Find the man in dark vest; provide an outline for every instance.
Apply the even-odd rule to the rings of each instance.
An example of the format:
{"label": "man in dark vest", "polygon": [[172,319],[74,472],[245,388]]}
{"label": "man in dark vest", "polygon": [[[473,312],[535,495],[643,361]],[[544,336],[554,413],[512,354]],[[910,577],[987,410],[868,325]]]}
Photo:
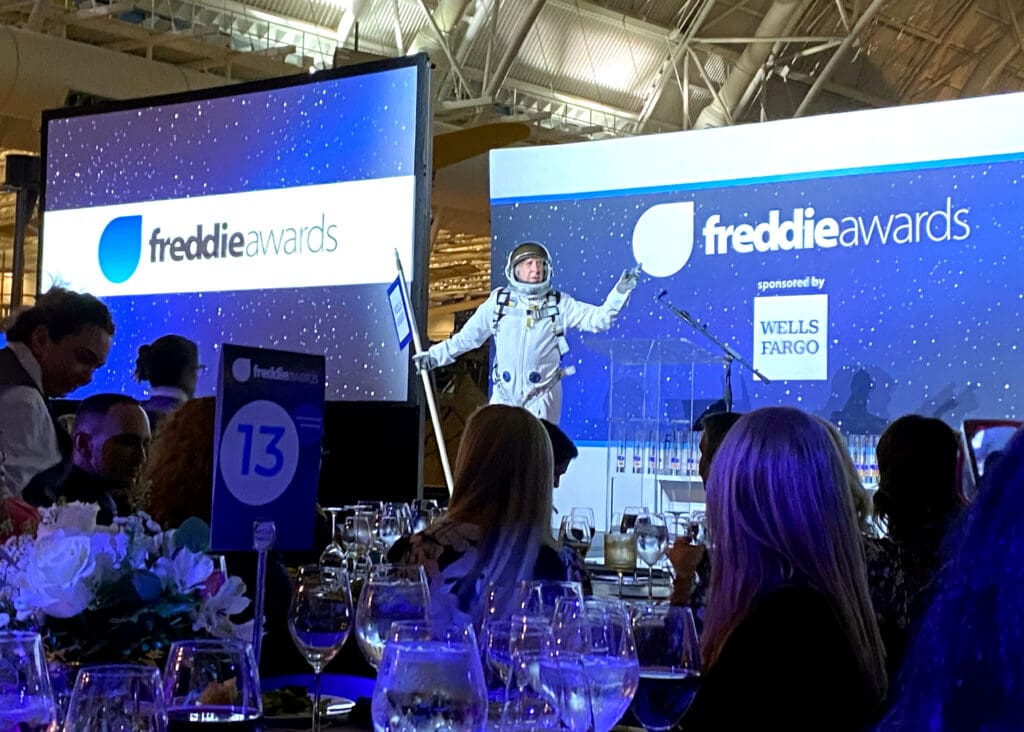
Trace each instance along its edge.
{"label": "man in dark vest", "polygon": [[37,491],[64,483],[71,466],[72,439],[56,421],[49,407],[49,398],[62,396],[92,381],[94,371],[104,365],[110,349],[114,328],[109,309],[95,297],[55,287],[39,297],[34,306],[19,313],[5,333],[9,345],[0,351],[0,449],[4,454],[8,493],[19,497],[33,481]]}

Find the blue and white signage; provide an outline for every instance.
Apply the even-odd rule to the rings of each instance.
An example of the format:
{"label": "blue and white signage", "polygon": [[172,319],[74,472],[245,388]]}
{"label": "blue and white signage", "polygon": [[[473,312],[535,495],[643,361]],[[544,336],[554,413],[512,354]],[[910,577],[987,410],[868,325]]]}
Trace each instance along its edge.
{"label": "blue and white signage", "polygon": [[323,428],[325,364],[324,357],[225,344],[222,349],[216,415],[215,477],[211,525],[213,550],[220,551],[249,550],[253,548],[253,524],[257,521],[275,521],[277,532],[276,548],[287,550],[304,550],[312,547]]}

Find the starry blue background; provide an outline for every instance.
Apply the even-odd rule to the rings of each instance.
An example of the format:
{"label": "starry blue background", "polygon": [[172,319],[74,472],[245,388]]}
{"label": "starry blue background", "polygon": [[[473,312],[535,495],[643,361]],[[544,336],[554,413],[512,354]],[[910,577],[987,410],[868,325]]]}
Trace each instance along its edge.
{"label": "starry blue background", "polygon": [[[600,442],[608,439],[609,418],[683,420],[690,416],[691,383],[695,413],[722,394],[723,381],[721,364],[672,365],[687,358],[680,338],[714,349],[655,299],[664,288],[667,300],[686,311],[749,359],[753,345],[753,301],[758,280],[824,277],[829,301],[829,380],[757,382],[737,363],[732,368],[736,410],[779,404],[798,406],[827,418],[846,404],[854,372],[865,368],[874,382],[867,411],[888,421],[908,412],[936,414],[955,426],[966,417],[1021,417],[1024,405],[1024,298],[1022,242],[1024,238],[1024,211],[1019,202],[1024,185],[1024,161],[1012,161],[918,170],[866,173],[702,189],[620,193],[574,199],[504,202],[492,207],[494,283],[504,282],[504,260],[517,242],[534,239],[549,245],[555,264],[554,286],[588,302],[601,303],[623,269],[633,266],[632,231],[642,212],[658,203],[694,200],[697,226],[693,257],[669,279],[643,276],[627,307],[607,335],[569,333],[572,349],[566,358],[578,371],[564,381],[563,427],[577,440]],[[967,240],[778,252],[705,256],[700,226],[711,213],[719,213],[724,223],[767,221],[768,210],[781,208],[783,220],[797,207],[813,206],[818,218],[930,211],[945,207],[947,195],[954,210],[966,206],[972,231]],[[638,361],[618,368],[612,385],[609,348],[639,355],[650,341],[660,343],[646,375]],[[814,294],[816,289],[774,290],[776,294]]]}
{"label": "starry blue background", "polygon": [[[321,80],[306,84],[197,101],[51,120],[47,129],[45,211],[242,192],[415,174],[417,67],[409,66],[363,75]],[[388,284],[105,298],[118,328],[107,367],[98,371],[93,383],[70,396],[76,398],[103,390],[142,394],[132,375],[137,347],[167,333],[180,333],[198,342],[208,369],[199,382],[199,393],[213,393],[216,377],[216,346],[223,342],[326,354],[328,399],[406,400],[408,395],[408,356],[397,348],[386,292]],[[82,246],[96,247],[98,242],[82,242]]]}

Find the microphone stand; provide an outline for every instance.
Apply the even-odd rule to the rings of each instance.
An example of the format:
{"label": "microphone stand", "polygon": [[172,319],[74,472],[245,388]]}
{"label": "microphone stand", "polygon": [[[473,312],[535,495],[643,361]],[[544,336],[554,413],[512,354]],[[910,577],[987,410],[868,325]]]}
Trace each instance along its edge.
{"label": "microphone stand", "polygon": [[726,406],[726,411],[732,411],[732,405],[731,368],[733,361],[737,361],[753,373],[763,383],[768,384],[770,380],[737,352],[695,319],[686,311],[674,306],[664,298],[667,294],[667,290],[661,290],[656,299],[692,328],[717,346],[724,353],[725,373],[724,401]]}

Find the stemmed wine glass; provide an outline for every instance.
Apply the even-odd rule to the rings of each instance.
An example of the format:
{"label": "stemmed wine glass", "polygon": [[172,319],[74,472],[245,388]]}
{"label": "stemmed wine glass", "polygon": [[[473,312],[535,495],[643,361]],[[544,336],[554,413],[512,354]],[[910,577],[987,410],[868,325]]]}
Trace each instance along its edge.
{"label": "stemmed wine glass", "polygon": [[38,633],[11,631],[0,632],[0,730],[55,730],[57,725],[57,711],[45,663],[41,638]]}
{"label": "stemmed wine glass", "polygon": [[300,568],[288,615],[288,627],[295,645],[313,668],[314,678],[313,732],[319,732],[320,726],[321,675],[324,667],[344,645],[353,625],[353,608],[348,574],[343,570],[311,565]]}
{"label": "stemmed wine glass", "polygon": [[426,622],[430,616],[430,604],[429,587],[424,569],[420,566],[381,565],[374,568],[363,583],[356,609],[355,624],[357,642],[365,658],[374,668],[378,668],[388,632],[395,621],[417,621]]}
{"label": "stemmed wine glass", "polygon": [[259,728],[262,718],[262,699],[256,661],[251,644],[242,641],[222,639],[178,641],[172,644],[167,659],[164,680],[164,694],[167,704],[170,730],[194,729],[196,724],[208,725],[217,724],[232,728],[250,730]]}
{"label": "stemmed wine glass", "polygon": [[340,507],[325,507],[324,510],[330,515],[330,530],[331,540],[320,555],[319,561],[322,566],[329,567],[346,567],[346,555],[344,547],[337,540],[338,535],[337,524],[337,519],[338,515],[343,509]]}
{"label": "stemmed wine glass", "polygon": [[582,600],[583,596],[582,586],[579,582],[539,580],[532,581],[524,580],[519,584],[513,605],[513,613],[521,616],[540,617],[550,621],[554,613],[557,601],[561,598],[566,597]]}
{"label": "stemmed wine glass", "polygon": [[653,600],[653,565],[664,556],[668,547],[669,535],[666,519],[662,514],[652,513],[644,513],[638,516],[634,528],[637,556],[648,565],[649,572],[648,593],[648,600]]}
{"label": "stemmed wine glass", "polygon": [[697,692],[700,675],[700,652],[694,620],[689,607],[669,605],[647,605],[639,610],[633,618],[633,630],[640,668],[639,686],[632,702],[633,713],[647,732],[665,732],[679,723]]}
{"label": "stemmed wine glass", "polygon": [[592,542],[592,528],[583,516],[570,514],[563,517],[560,523],[558,540],[561,544],[571,548],[579,554],[581,558],[585,559]]}
{"label": "stemmed wine glass", "polygon": [[150,666],[121,664],[84,667],[79,671],[68,707],[64,728],[64,732],[94,732],[98,730],[131,730],[135,732],[167,732],[168,718],[159,670]]}
{"label": "stemmed wine glass", "polygon": [[596,533],[596,526],[594,512],[592,508],[588,507],[572,507],[568,515],[575,519],[581,519],[589,526],[591,539]]}
{"label": "stemmed wine glass", "polygon": [[412,501],[411,508],[411,532],[416,533],[425,530],[439,513],[437,501],[433,499],[421,499]]}
{"label": "stemmed wine glass", "polygon": [[487,717],[487,696],[479,653],[471,626],[465,625],[446,628],[436,628],[425,622],[401,621],[393,624],[383,651],[377,680],[371,702],[371,713],[375,729],[396,732],[433,732],[437,730],[479,730],[484,728]]}
{"label": "stemmed wine glass", "polygon": [[569,598],[562,598],[557,601],[552,627],[552,634],[557,647],[577,652],[582,655],[585,680],[589,689],[595,732],[609,732],[618,722],[629,706],[638,685],[639,667],[629,611],[620,600],[589,598],[582,602]]}

